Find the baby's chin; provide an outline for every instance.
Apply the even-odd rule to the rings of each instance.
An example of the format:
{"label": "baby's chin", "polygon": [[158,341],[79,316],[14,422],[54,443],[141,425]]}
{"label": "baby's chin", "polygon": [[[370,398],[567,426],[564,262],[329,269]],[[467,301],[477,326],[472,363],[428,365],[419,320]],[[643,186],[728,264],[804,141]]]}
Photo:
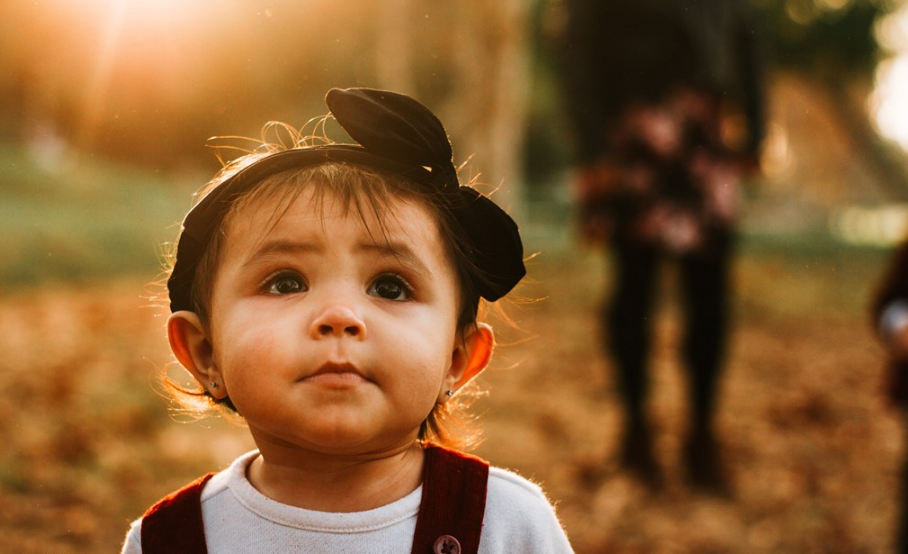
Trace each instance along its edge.
{"label": "baby's chin", "polygon": [[326,448],[323,453],[339,458],[363,461],[372,461],[395,458],[408,452],[413,451],[421,451],[422,449],[415,437],[407,443],[374,444],[352,445],[343,446],[337,445],[332,448]]}
{"label": "baby's chin", "polygon": [[418,439],[418,427],[408,431],[403,430],[399,433],[393,434],[383,433],[379,436],[364,433],[362,427],[345,422],[343,426],[314,426],[306,431],[305,438],[300,438],[298,446],[301,450],[307,450],[314,454],[326,456],[349,458],[366,460],[379,459],[398,455],[412,449],[419,449]]}

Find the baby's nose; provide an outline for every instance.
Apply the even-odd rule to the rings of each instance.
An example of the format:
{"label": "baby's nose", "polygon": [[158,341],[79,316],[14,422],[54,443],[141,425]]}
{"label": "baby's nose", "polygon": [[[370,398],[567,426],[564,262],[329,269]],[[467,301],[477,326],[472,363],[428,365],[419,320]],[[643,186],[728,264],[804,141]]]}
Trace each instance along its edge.
{"label": "baby's nose", "polygon": [[366,328],[362,319],[357,316],[353,310],[348,307],[340,306],[334,306],[325,309],[313,322],[311,330],[312,337],[316,339],[331,337],[348,337],[364,339],[366,334]]}

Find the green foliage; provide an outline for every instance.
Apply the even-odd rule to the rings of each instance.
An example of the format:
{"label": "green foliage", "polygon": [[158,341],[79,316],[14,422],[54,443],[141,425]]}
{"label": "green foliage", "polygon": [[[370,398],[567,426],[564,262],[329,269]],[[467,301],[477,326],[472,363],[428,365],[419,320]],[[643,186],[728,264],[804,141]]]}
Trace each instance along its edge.
{"label": "green foliage", "polygon": [[867,78],[873,73],[881,53],[874,31],[876,22],[893,9],[888,3],[871,0],[853,0],[837,3],[826,0],[755,0],[760,20],[759,28],[768,54],[768,61],[772,65],[800,72],[818,74],[823,77],[835,76],[839,78],[850,76]]}
{"label": "green foliage", "polygon": [[63,162],[53,170],[41,166],[24,150],[0,144],[0,231],[0,286],[6,288],[60,281],[86,282],[122,274],[138,274],[150,279],[159,271],[161,244],[174,238],[184,209],[189,205],[191,189],[168,185],[160,176],[95,162],[75,161]]}

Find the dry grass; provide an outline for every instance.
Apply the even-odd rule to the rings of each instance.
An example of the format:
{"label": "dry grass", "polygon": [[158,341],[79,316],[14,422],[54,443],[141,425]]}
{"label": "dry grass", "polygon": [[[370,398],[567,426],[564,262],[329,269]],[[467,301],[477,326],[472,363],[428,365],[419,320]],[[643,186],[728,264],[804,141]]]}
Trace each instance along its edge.
{"label": "dry grass", "polygon": [[[510,342],[483,380],[491,395],[480,402],[487,439],[478,454],[541,482],[555,502],[578,553],[703,553],[888,552],[897,506],[898,472],[904,452],[901,423],[880,395],[881,354],[869,332],[862,304],[869,284],[879,273],[878,263],[849,264],[838,258],[745,253],[738,266],[737,326],[725,376],[719,425],[735,487],[734,498],[722,500],[695,493],[685,487],[676,462],[684,434],[685,382],[674,356],[679,333],[675,309],[670,301],[657,317],[658,338],[653,370],[652,419],[659,433],[658,450],[669,479],[665,491],[653,494],[628,477],[615,462],[622,416],[611,373],[597,343],[597,312],[607,271],[603,261],[590,253],[556,253],[544,255],[532,268],[537,284],[526,286],[524,293],[548,300],[511,309],[524,332],[498,327]],[[129,522],[154,500],[204,471],[220,467],[250,446],[244,431],[218,421],[184,424],[171,422],[164,402],[153,392],[152,375],[169,360],[158,310],[146,307],[141,283],[123,282],[81,290],[51,285],[31,292],[6,293],[0,300],[0,432],[0,551],[20,554],[117,552]]]}
{"label": "dry grass", "polygon": [[543,482],[551,497],[558,501],[560,513],[577,552],[660,553],[890,552],[897,502],[898,472],[903,450],[902,432],[895,412],[885,404],[881,391],[881,354],[872,337],[863,309],[867,290],[879,270],[873,263],[847,263],[847,256],[836,259],[744,255],[737,268],[737,323],[724,381],[718,424],[735,488],[733,499],[717,499],[687,489],[677,460],[684,440],[686,408],[684,372],[677,362],[678,314],[670,293],[657,321],[658,339],[652,373],[651,418],[659,436],[657,446],[667,477],[666,490],[653,494],[621,470],[617,461],[622,415],[612,373],[597,346],[599,289],[607,274],[598,257],[553,259],[559,278],[547,270],[539,291],[550,298],[526,317],[525,326],[538,331],[539,339],[519,348],[520,367],[493,373],[486,425],[489,438],[482,454]]}

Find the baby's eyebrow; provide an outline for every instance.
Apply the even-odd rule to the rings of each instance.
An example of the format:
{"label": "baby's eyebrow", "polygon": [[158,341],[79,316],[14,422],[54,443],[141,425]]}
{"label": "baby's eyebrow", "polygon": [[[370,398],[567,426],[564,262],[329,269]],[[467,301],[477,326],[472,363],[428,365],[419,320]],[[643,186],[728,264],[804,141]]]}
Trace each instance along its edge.
{"label": "baby's eyebrow", "polygon": [[[399,241],[390,240],[381,242],[363,242],[357,245],[357,249],[365,253],[372,253],[384,258],[393,258],[397,261],[416,273],[426,275],[430,273],[429,268],[407,243]],[[272,255],[297,255],[305,253],[318,252],[325,250],[323,246],[309,242],[301,242],[289,240],[273,240],[265,242],[255,249],[245,261],[243,265],[253,265]]]}
{"label": "baby's eyebrow", "polygon": [[315,244],[306,242],[300,242],[284,240],[272,240],[263,243],[251,253],[245,261],[243,265],[251,265],[262,259],[275,254],[279,255],[284,254],[296,254],[320,251],[322,248]]}
{"label": "baby's eyebrow", "polygon": [[392,257],[399,262],[418,274],[428,275],[430,273],[428,267],[421,259],[405,242],[388,241],[379,243],[377,242],[361,243],[358,248],[363,251],[376,253],[383,257]]}

